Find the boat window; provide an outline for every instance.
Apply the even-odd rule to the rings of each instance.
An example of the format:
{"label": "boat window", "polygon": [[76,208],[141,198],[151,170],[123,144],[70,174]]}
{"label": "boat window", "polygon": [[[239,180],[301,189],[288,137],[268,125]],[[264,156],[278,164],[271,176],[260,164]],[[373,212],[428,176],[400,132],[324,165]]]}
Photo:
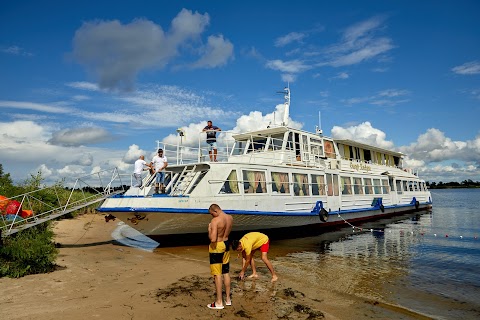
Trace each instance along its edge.
{"label": "boat window", "polygon": [[351,179],[353,179],[353,183],[352,188],[353,186],[353,192],[354,194],[358,194],[362,195],[363,194],[363,190],[362,179],[357,177],[355,177]]}
{"label": "boat window", "polygon": [[408,181],[403,181],[404,189],[404,191],[409,191],[408,187],[409,183]]}
{"label": "boat window", "polygon": [[266,187],[265,172],[261,171],[257,171],[243,170],[243,176],[244,192],[245,194],[262,193],[266,193],[267,191]]}
{"label": "boat window", "polygon": [[306,174],[293,173],[293,179],[294,185],[293,183],[294,195],[297,196],[309,196],[308,175]]}
{"label": "boat window", "polygon": [[209,171],[207,170],[203,170],[205,171],[201,171],[201,172],[197,177],[193,183],[193,184],[188,193],[189,194],[193,192],[193,191],[196,187],[206,174]]}
{"label": "boat window", "polygon": [[229,175],[227,179],[224,183],[220,191],[221,194],[225,194],[225,193],[229,194],[234,193],[239,193],[237,174],[236,170],[232,170]]}
{"label": "boat window", "polygon": [[370,150],[368,150],[364,149],[364,158],[365,162],[367,162],[371,161],[372,157],[371,159],[371,154]]}
{"label": "boat window", "polygon": [[312,181],[312,195],[325,195],[325,179],[323,175],[311,175]]}
{"label": "boat window", "polygon": [[272,181],[272,189],[273,193],[284,193],[288,194],[290,193],[289,184],[289,180],[288,173],[277,172],[273,172],[271,173]]}
{"label": "boat window", "polygon": [[384,194],[388,194],[389,192],[389,184],[387,180],[381,180],[382,186],[382,193]]}
{"label": "boat window", "polygon": [[253,139],[253,142],[250,144],[249,151],[258,152],[263,151],[266,145],[267,138],[262,138],[260,139]]}
{"label": "boat window", "polygon": [[351,195],[352,193],[351,178],[349,177],[343,177],[342,175],[341,180],[341,185],[342,195]]}
{"label": "boat window", "polygon": [[269,148],[270,151],[270,147],[273,151],[281,150],[282,149],[283,139],[283,134],[279,135],[272,135],[271,138],[271,142]]}
{"label": "boat window", "polygon": [[373,179],[374,190],[375,194],[380,194],[382,193],[380,185],[380,179]]}
{"label": "boat window", "polygon": [[365,194],[373,194],[373,191],[372,182],[371,178],[363,178],[364,182],[365,190]]}
{"label": "boat window", "polygon": [[398,194],[402,194],[403,192],[402,185],[402,181],[400,180],[396,180],[396,190]]}
{"label": "boat window", "polygon": [[232,155],[242,155],[244,152],[245,146],[246,148],[247,141],[236,141],[233,148],[232,153]]}
{"label": "boat window", "polygon": [[409,184],[409,191],[414,191],[414,185],[413,181],[409,181],[408,186]]}
{"label": "boat window", "polygon": [[327,195],[332,196],[334,195],[337,196],[339,195],[338,175],[327,174]]}

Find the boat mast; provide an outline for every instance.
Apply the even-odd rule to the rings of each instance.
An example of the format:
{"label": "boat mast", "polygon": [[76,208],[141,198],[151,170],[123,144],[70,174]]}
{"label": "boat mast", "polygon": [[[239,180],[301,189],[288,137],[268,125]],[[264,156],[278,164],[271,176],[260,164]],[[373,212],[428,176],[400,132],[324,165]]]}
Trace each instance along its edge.
{"label": "boat mast", "polygon": [[283,92],[277,92],[284,94],[284,100],[285,98],[284,106],[285,106],[283,123],[282,124],[283,126],[287,126],[288,124],[289,115],[290,101],[290,94],[289,83],[288,86],[284,88]]}

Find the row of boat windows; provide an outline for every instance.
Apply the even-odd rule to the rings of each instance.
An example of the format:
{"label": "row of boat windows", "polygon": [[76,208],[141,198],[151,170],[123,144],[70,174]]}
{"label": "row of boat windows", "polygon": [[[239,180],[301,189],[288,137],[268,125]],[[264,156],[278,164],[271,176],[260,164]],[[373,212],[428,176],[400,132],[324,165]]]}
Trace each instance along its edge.
{"label": "row of boat windows", "polygon": [[[266,178],[266,171],[242,170],[243,181],[238,179],[236,170],[232,170],[221,188],[220,193],[240,193],[240,188],[243,187],[243,194],[258,194],[269,192],[268,187],[269,185],[273,194],[293,194],[297,196],[324,195],[332,196],[345,195],[375,195],[388,194],[391,188],[387,179],[360,177],[340,176],[333,174],[318,175],[314,174],[275,172],[270,172],[270,182]],[[403,191],[426,191],[426,187],[423,182],[411,181],[399,181],[396,181],[396,189],[399,194]]]}

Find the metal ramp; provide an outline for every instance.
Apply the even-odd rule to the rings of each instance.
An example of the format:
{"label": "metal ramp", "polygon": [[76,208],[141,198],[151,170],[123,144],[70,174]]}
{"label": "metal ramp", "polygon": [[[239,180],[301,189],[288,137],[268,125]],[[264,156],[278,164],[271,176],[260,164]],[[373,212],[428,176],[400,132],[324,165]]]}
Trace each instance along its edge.
{"label": "metal ramp", "polygon": [[[66,181],[62,184],[58,183],[53,186],[40,188],[28,192],[2,201],[9,203],[15,199],[20,205],[14,214],[0,214],[0,232],[2,237],[6,237],[26,229],[57,218],[99,202],[115,194],[123,193],[125,189],[118,172],[117,168],[110,170],[101,171],[97,173],[78,178],[71,183],[70,186],[66,186]],[[34,215],[21,217],[26,209],[34,213]],[[105,186],[102,181],[109,181]]]}

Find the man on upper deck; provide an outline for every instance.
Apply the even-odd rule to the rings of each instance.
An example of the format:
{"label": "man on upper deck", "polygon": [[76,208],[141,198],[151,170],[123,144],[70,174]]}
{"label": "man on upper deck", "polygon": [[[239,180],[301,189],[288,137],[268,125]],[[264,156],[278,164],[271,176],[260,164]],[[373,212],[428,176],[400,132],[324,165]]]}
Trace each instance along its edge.
{"label": "man on upper deck", "polygon": [[216,132],[222,130],[218,127],[213,125],[212,121],[210,119],[208,122],[207,120],[207,125],[203,130],[203,132],[206,132],[207,136],[207,137],[206,141],[209,146],[209,153],[210,161],[212,161],[216,162],[217,153]]}

